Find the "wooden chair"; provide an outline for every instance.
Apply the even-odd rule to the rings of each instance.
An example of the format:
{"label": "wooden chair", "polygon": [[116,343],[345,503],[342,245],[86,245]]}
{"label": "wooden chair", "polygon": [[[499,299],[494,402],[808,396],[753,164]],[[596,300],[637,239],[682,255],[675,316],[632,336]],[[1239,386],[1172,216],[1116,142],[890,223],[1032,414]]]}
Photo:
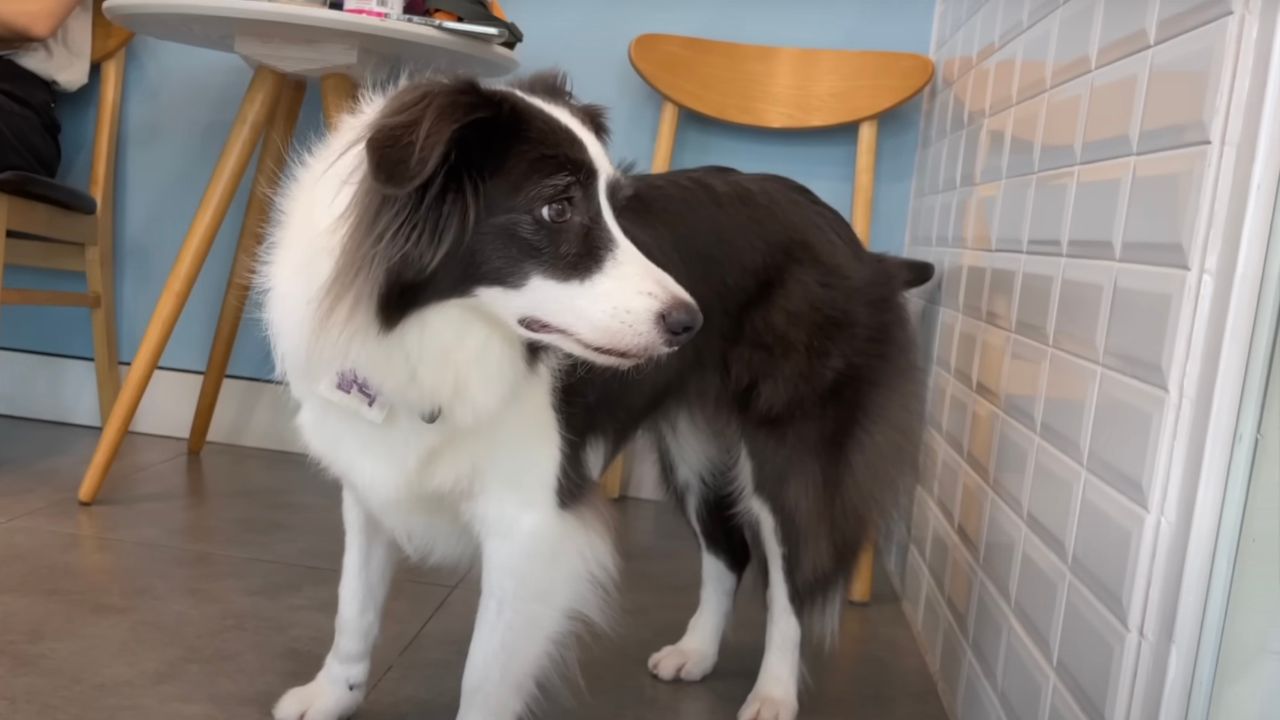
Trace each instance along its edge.
{"label": "wooden chair", "polygon": [[[630,46],[630,61],[637,72],[663,98],[651,172],[664,172],[670,168],[681,109],[721,121],[756,128],[799,131],[858,123],[851,223],[862,244],[868,244],[871,226],[879,116],[911,99],[927,85],[934,73],[933,61],[924,56],[909,53],[779,48],[661,34],[648,34],[637,37]],[[874,546],[868,541],[857,559],[849,600],[863,604],[870,599]],[[625,455],[608,468],[602,480],[606,494],[615,498],[620,494]]]}
{"label": "wooden chair", "polygon": [[[102,0],[94,0],[91,62],[99,67],[100,89],[88,192],[44,178],[20,172],[0,172],[0,304],[85,307],[90,310],[99,406],[104,423],[120,387],[115,316],[112,224],[115,165],[125,63],[125,48],[133,34],[109,22],[102,13]],[[79,272],[86,275],[87,292],[73,292],[3,288],[3,273],[5,264]]]}

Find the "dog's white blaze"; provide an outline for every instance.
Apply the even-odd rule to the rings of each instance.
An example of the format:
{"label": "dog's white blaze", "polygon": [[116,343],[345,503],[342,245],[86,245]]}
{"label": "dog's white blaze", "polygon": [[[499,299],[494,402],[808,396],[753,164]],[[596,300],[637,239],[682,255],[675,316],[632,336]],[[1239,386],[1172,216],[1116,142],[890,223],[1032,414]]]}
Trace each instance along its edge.
{"label": "dog's white blaze", "polygon": [[603,183],[615,173],[615,169],[602,142],[584,123],[565,107],[548,102],[541,98],[513,88],[495,88],[515,95],[553,117],[571,130],[582,143],[599,174]]}
{"label": "dog's white blaze", "polygon": [[568,332],[571,337],[539,334],[538,339],[602,364],[626,364],[618,359],[592,350],[592,346],[643,357],[657,355],[667,351],[660,318],[663,310],[676,303],[693,303],[692,298],[673,278],[643,255],[623,232],[608,198],[608,185],[616,171],[598,137],[567,109],[514,89],[506,90],[560,122],[581,142],[596,171],[598,200],[603,219],[613,240],[613,248],[603,265],[588,278],[567,282],[538,276],[516,289],[483,288],[476,295],[500,308],[510,321],[531,315]]}

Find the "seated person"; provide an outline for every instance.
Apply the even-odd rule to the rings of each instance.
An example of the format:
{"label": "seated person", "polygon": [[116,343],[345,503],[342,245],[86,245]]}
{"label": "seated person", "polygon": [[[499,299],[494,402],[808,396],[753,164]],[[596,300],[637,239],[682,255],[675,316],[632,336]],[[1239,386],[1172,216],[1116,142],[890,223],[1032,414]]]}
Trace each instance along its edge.
{"label": "seated person", "polygon": [[71,92],[88,81],[92,36],[92,0],[0,0],[0,171],[23,171],[52,178],[57,172],[61,157],[59,138],[60,126],[55,114],[55,91]]}

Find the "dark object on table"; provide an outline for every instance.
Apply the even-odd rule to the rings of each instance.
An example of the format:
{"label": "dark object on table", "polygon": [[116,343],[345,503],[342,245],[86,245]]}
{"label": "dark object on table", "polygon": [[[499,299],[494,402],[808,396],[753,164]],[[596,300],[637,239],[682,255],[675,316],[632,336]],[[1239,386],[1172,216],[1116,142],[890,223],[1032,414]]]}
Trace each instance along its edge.
{"label": "dark object on table", "polygon": [[443,21],[461,21],[469,24],[490,27],[507,31],[507,39],[499,44],[511,50],[523,40],[523,34],[517,25],[508,19],[500,4],[494,0],[490,3],[483,0],[405,0],[404,14],[424,16]]}
{"label": "dark object on table", "polygon": [[428,17],[406,14],[390,14],[385,17],[389,20],[407,22],[424,26],[456,34],[463,35],[486,42],[502,45],[509,40],[510,34],[506,29],[493,26],[452,20],[443,20],[432,17]]}

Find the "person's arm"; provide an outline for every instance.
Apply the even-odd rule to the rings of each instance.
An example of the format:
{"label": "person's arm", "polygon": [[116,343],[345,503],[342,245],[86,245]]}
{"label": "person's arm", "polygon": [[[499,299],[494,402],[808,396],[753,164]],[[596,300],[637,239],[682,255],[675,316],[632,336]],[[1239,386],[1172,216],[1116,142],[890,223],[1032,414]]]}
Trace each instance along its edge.
{"label": "person's arm", "polygon": [[0,49],[8,49],[21,44],[44,41],[52,37],[80,2],[80,0],[3,0],[0,4]]}

